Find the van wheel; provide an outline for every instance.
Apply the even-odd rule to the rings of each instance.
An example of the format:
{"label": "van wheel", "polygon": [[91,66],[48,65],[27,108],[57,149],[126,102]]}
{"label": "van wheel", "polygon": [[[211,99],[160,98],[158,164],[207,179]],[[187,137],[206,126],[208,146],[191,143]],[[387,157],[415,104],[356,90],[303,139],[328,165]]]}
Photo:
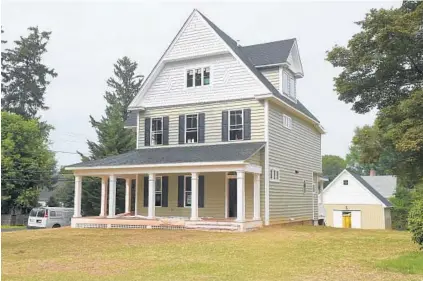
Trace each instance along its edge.
{"label": "van wheel", "polygon": [[60,224],[56,224],[51,227],[53,228],[60,228]]}

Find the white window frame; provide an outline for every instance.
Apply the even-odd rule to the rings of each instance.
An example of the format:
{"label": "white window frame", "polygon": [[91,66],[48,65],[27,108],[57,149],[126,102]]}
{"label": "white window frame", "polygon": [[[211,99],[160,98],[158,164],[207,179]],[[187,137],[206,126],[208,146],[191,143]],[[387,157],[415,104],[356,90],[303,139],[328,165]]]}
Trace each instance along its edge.
{"label": "white window frame", "polygon": [[[207,65],[200,65],[202,66],[198,66],[186,68],[184,70],[184,80],[185,88],[188,89],[193,89],[201,87],[207,87],[211,85],[212,83],[212,67]],[[195,84],[195,72],[197,69],[201,69],[201,85],[197,86]],[[187,72],[189,71],[192,70],[193,72],[193,86],[189,87],[188,88],[187,77]],[[205,68],[209,68],[210,75],[209,79],[209,83],[208,85],[204,85],[204,70]]]}
{"label": "white window frame", "polygon": [[289,116],[285,114],[284,113],[282,119],[283,123],[282,121],[284,127],[288,129],[292,129],[292,118]]}
{"label": "white window frame", "polygon": [[349,185],[349,180],[343,180],[343,185]]}
{"label": "white window frame", "polygon": [[[191,185],[191,191],[188,191],[186,189],[186,184],[187,180],[185,179],[190,178],[191,178],[191,183],[192,183],[192,179],[191,177],[193,176],[189,175],[185,175],[184,178],[184,207],[187,208],[191,208],[192,204],[192,184]],[[189,192],[191,195],[191,205],[189,206],[186,205],[186,196],[187,192]]]}
{"label": "white window frame", "polygon": [[[164,126],[163,119],[165,118],[161,117],[153,117],[155,118],[151,118],[150,123],[150,145],[153,146],[158,146],[163,145],[164,139],[163,140],[164,135],[163,130],[163,124]],[[153,144],[153,119],[161,119],[162,129],[161,128],[162,139],[162,143],[160,144]]]}
{"label": "white window frame", "polygon": [[296,80],[294,76],[290,71],[286,69],[281,67],[280,70],[280,92],[295,102],[297,102],[296,95]]}
{"label": "white window frame", "polygon": [[[196,130],[197,134],[197,142],[191,142],[194,143],[198,143],[199,133],[199,115],[198,113],[196,114],[186,114],[185,117],[185,124],[184,141],[186,145],[187,143],[187,132],[190,132],[187,129],[187,116],[196,116],[197,120],[197,126]],[[191,132],[194,130],[190,131]]]}
{"label": "white window frame", "polygon": [[[228,113],[228,141],[243,141],[244,139],[244,109],[237,109],[235,110],[229,110]],[[231,133],[230,135],[231,129],[231,112],[235,112],[236,111],[241,111],[241,117],[242,123],[241,130],[242,130],[241,137],[243,138],[236,140],[231,140]],[[238,130],[240,129],[236,129],[234,130]]]}
{"label": "white window frame", "polygon": [[[156,197],[158,193],[159,193],[161,197],[160,204],[161,202],[160,206],[154,206],[157,207],[162,207],[163,203],[163,177],[161,176],[156,176],[155,179],[155,195]],[[160,190],[161,191],[157,192],[156,187],[156,183],[157,179],[160,179],[160,185],[161,183]],[[156,198],[153,199],[156,200]]]}
{"label": "white window frame", "polygon": [[280,182],[280,169],[279,169],[275,167],[270,167],[269,169],[270,175],[269,177],[271,182]]}

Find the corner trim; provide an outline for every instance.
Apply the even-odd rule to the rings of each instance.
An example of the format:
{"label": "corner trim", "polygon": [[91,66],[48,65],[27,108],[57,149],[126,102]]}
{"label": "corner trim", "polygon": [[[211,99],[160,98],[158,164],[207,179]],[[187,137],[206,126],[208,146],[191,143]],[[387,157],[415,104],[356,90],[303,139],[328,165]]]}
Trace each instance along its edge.
{"label": "corner trim", "polygon": [[265,189],[265,210],[264,215],[265,221],[265,225],[269,225],[270,223],[270,195],[269,162],[269,102],[266,98],[264,105],[264,109],[265,117],[264,119],[265,123],[265,143],[266,141],[265,148],[265,167],[264,171]]}

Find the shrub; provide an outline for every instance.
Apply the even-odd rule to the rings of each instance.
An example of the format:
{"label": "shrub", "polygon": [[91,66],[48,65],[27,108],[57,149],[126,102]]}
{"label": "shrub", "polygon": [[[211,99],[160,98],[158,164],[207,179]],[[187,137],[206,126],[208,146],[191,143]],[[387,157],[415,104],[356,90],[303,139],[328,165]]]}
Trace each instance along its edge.
{"label": "shrub", "polygon": [[423,250],[423,198],[421,198],[414,201],[409,213],[408,222],[408,227],[412,234],[412,239],[415,243],[419,244],[421,249]]}

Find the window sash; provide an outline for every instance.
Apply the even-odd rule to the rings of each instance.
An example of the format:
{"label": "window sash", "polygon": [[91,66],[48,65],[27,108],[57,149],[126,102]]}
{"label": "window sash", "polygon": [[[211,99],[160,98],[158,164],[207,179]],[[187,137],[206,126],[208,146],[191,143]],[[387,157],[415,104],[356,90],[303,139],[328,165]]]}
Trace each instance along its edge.
{"label": "window sash", "polygon": [[[208,65],[208,67],[200,67],[189,69],[186,70],[186,87],[189,88],[204,86],[210,85],[211,83],[211,69]],[[206,71],[208,77],[206,77]],[[201,80],[197,80],[198,77]]]}
{"label": "window sash", "polygon": [[[163,184],[162,177],[160,176],[155,178],[155,206],[157,207],[161,207],[163,202],[163,196],[162,192],[163,188]],[[159,205],[158,202],[158,197],[159,199]]]}
{"label": "window sash", "polygon": [[[229,140],[232,141],[239,140],[243,140],[243,129],[244,125],[243,110],[231,110],[233,111],[229,111],[229,127],[228,125],[229,133]],[[236,139],[232,138],[232,136],[236,136],[236,133],[240,134],[240,138]],[[233,134],[230,133],[232,132]]]}
{"label": "window sash", "polygon": [[[151,144],[154,145],[162,145],[163,143],[163,117],[159,117],[161,118],[152,118],[151,121]],[[160,136],[160,143],[158,143],[158,136]],[[159,126],[157,125],[160,124]]]}
{"label": "window sash", "polygon": [[[197,143],[198,141],[198,129],[199,125],[198,120],[198,114],[190,114],[185,116],[185,143]],[[188,137],[188,135],[193,135],[191,134],[195,133],[195,138],[192,138],[193,141],[188,142],[188,140],[191,140]],[[192,123],[195,123],[195,126],[192,126]],[[188,121],[190,120],[191,122]]]}
{"label": "window sash", "polygon": [[184,207],[191,207],[192,199],[192,191],[191,180],[191,176],[185,176],[184,181]]}

